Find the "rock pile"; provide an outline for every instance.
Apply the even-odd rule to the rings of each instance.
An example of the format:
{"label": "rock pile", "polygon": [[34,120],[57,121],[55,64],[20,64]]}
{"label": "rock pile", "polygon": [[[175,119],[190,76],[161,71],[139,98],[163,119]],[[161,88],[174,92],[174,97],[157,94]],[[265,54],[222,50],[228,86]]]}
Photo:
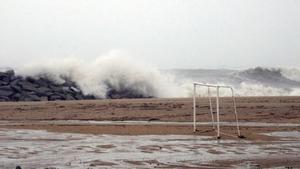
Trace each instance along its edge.
{"label": "rock pile", "polygon": [[151,96],[146,96],[131,89],[119,89],[117,90],[113,88],[109,88],[109,89],[106,94],[106,98],[113,99],[117,99],[134,98],[154,98]]}
{"label": "rock pile", "polygon": [[45,78],[41,78],[27,77],[16,76],[13,70],[9,70],[5,72],[0,72],[0,101],[39,101],[70,100],[94,99],[96,97],[88,95],[88,96],[84,95],[74,82],[66,80],[66,82],[62,84],[57,84],[50,80]]}

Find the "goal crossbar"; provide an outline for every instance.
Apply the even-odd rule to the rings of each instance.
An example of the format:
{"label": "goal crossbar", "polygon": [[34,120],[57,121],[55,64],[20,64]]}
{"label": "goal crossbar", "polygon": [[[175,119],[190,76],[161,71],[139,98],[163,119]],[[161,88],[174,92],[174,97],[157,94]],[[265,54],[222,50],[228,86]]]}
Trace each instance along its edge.
{"label": "goal crossbar", "polygon": [[196,121],[196,116],[197,112],[196,107],[196,100],[197,90],[196,92],[197,86],[207,87],[207,92],[209,100],[210,113],[211,115],[213,128],[215,131],[215,121],[213,113],[212,100],[211,91],[210,93],[210,88],[215,88],[216,90],[216,100],[217,126],[217,137],[219,140],[220,136],[220,115],[219,104],[220,92],[220,88],[230,89],[231,93],[232,101],[234,112],[236,123],[238,137],[242,138],[240,131],[238,119],[236,104],[236,101],[233,87],[232,86],[224,85],[216,85],[203,83],[195,82],[192,84],[194,85],[193,104],[193,120],[194,132],[198,131],[197,130]]}

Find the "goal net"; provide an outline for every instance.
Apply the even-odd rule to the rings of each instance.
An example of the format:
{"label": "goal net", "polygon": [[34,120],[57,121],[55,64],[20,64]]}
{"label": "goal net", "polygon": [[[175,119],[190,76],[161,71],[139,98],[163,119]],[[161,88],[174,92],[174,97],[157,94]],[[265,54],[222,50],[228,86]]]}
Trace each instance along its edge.
{"label": "goal net", "polygon": [[[199,83],[195,82],[194,84],[193,82],[194,87],[193,98],[193,122],[194,132],[198,131],[197,130],[197,126],[196,123],[197,123],[196,119],[197,111],[197,99],[198,95],[197,92],[197,88],[203,88],[207,89],[207,97],[208,95],[210,113],[213,127],[214,131],[216,128],[217,132],[217,138],[220,139],[220,108],[219,104],[220,94],[220,89],[226,89],[231,91],[231,93],[233,109],[235,117],[236,124],[238,137],[241,138],[244,136],[241,136],[239,125],[237,112],[236,105],[236,101],[233,88],[231,86],[223,85],[215,85],[203,83]],[[212,97],[215,97],[216,99],[216,122],[213,112],[212,101]],[[211,89],[215,89],[216,91],[216,95],[214,96],[212,96],[211,91]]]}

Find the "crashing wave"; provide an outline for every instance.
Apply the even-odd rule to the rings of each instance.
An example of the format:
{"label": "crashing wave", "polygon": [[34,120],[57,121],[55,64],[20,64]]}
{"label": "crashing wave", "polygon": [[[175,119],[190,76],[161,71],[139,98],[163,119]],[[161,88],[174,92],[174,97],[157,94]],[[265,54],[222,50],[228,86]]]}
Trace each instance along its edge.
{"label": "crashing wave", "polygon": [[242,79],[243,82],[248,82],[262,84],[268,86],[283,88],[287,88],[298,87],[300,86],[300,82],[290,79],[285,76],[284,75],[282,69],[278,68],[267,68],[257,67],[255,68],[254,68],[239,72],[237,75],[238,77]]}
{"label": "crashing wave", "polygon": [[[191,96],[192,92],[192,82],[195,81],[211,83],[232,85],[236,90],[237,95],[244,96],[281,96],[300,95],[300,81],[298,81],[300,76],[298,69],[294,69],[290,71],[287,69],[257,67],[241,71],[220,69],[212,70],[201,69],[197,70],[191,70],[187,69],[183,70],[167,70],[162,71],[146,64],[143,64],[132,59],[121,57],[110,56],[106,57],[100,57],[93,61],[89,62],[72,58],[65,59],[61,60],[37,62],[33,64],[28,64],[23,67],[14,68],[16,73],[12,79],[18,77],[20,83],[27,82],[32,84],[31,90],[25,89],[18,83],[12,83],[21,86],[20,91],[16,91],[11,85],[12,81],[3,81],[4,75],[0,79],[0,100],[26,100],[28,94],[34,98],[30,100],[63,100],[106,98],[147,98],[154,97],[158,98],[187,97]],[[48,88],[48,93],[44,94],[37,90],[40,88]],[[59,93],[57,88],[69,89]],[[6,92],[5,97],[1,95],[1,90],[4,94],[6,90],[12,92]],[[43,81],[43,85],[34,83]],[[227,95],[226,90],[222,95]],[[51,89],[56,87],[57,91]],[[14,99],[9,99],[13,96]]]}

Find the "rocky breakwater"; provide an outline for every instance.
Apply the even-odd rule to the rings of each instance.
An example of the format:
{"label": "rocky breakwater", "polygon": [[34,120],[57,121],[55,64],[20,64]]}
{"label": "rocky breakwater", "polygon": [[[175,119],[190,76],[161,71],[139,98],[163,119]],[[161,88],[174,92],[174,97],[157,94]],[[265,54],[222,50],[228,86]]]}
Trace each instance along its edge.
{"label": "rocky breakwater", "polygon": [[64,84],[58,84],[48,79],[44,78],[30,77],[31,76],[25,77],[15,75],[14,70],[9,70],[4,72],[0,72],[0,101],[43,101],[66,100],[72,100],[93,99],[96,97],[88,95],[84,95],[80,89],[76,85],[74,82],[66,80]]}

